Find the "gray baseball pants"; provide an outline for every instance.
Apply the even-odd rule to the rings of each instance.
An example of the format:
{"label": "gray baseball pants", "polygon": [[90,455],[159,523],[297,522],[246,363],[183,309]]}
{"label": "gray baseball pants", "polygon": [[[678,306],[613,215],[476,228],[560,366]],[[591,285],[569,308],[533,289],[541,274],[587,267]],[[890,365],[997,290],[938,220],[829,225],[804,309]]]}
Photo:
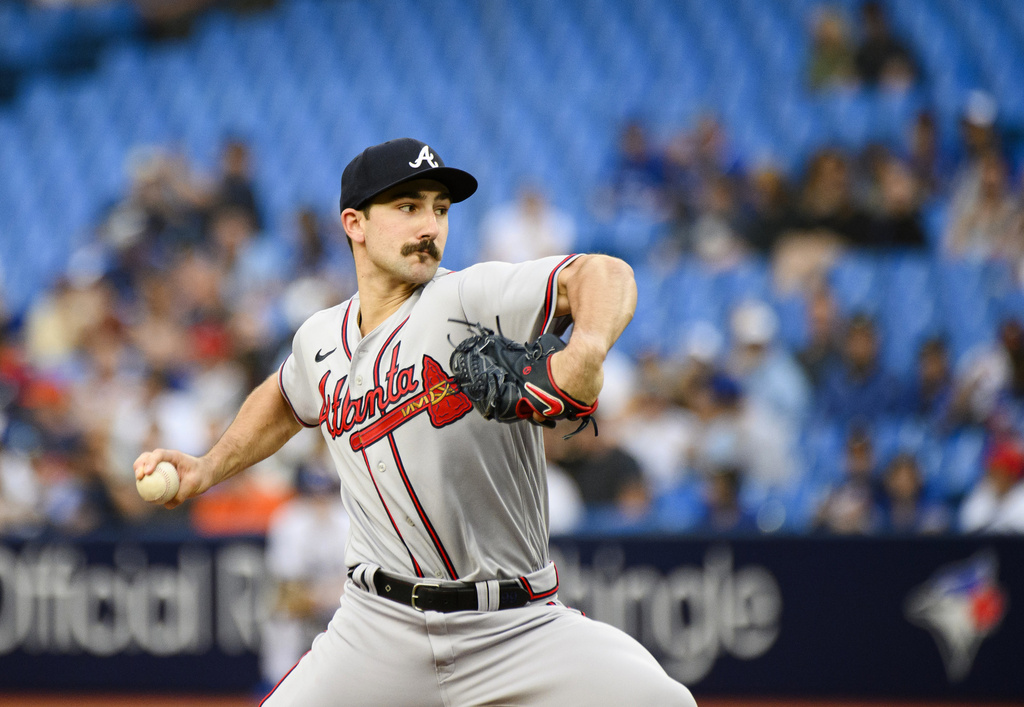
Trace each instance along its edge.
{"label": "gray baseball pants", "polygon": [[480,705],[519,705],[563,707],[573,705],[628,707],[638,705],[696,707],[696,702],[686,687],[672,679],[646,649],[626,633],[558,603],[539,601],[520,608],[496,611],[422,612],[368,592],[349,581],[339,607],[326,631],[315,639],[311,649],[262,703],[267,707],[401,706],[430,707],[466,707]]}

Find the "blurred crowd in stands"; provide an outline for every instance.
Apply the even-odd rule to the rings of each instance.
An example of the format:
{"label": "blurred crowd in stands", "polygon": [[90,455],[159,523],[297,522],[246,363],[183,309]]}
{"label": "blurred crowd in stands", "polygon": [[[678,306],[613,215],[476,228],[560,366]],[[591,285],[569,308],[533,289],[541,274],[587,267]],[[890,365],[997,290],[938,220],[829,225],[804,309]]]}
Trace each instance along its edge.
{"label": "blurred crowd in stands", "polygon": [[[601,399],[599,436],[548,434],[552,532],[587,529],[725,533],[732,532],[911,533],[1024,531],[1024,407],[1024,326],[1012,317],[1000,323],[997,341],[957,362],[941,333],[921,343],[913,372],[901,379],[879,363],[886,343],[871,313],[841,311],[827,276],[835,260],[847,251],[918,252],[945,259],[1006,261],[1015,269],[1024,261],[1024,189],[996,120],[999,106],[981,92],[966,104],[956,143],[941,141],[932,113],[916,114],[899,149],[875,144],[858,153],[828,146],[812,154],[797,177],[735,150],[719,120],[707,114],[662,144],[638,121],[624,125],[602,189],[593,197],[593,239],[581,241],[582,225],[530,183],[509,204],[495,204],[472,232],[452,233],[453,238],[478,238],[481,258],[524,260],[587,246],[623,256],[638,270],[692,261],[711,272],[725,272],[753,261],[768,263],[774,289],[804,301],[806,340],[798,349],[782,341],[778,311],[766,300],[738,302],[721,328],[708,321],[690,331],[671,357],[654,351],[612,352]],[[210,534],[266,533],[277,509],[325,486],[299,480],[332,469],[318,434],[304,431],[269,461],[171,512],[143,503],[135,493],[131,462],[144,448],[169,447],[201,455],[229,423],[246,394],[284,359],[295,328],[311,313],[342,301],[356,291],[350,256],[335,215],[301,207],[288,233],[272,232],[265,222],[246,140],[227,138],[218,174],[199,174],[187,158],[166,147],[140,147],[129,162],[131,188],[97,222],[92,242],[71,256],[66,276],[22,313],[5,313],[0,332],[0,534],[30,537],[46,532],[181,530]],[[867,3],[859,46],[839,15],[824,11],[817,18],[806,81],[816,91],[867,84],[908,85],[921,79],[913,53],[891,34],[879,6]],[[880,444],[875,432],[882,418],[942,439],[969,428],[984,438],[977,474],[967,487],[949,493],[917,449]],[[809,460],[803,441],[822,428],[840,435],[833,457]],[[655,224],[653,240],[622,238],[621,224]],[[922,213],[939,203],[946,208],[945,229],[930,232]]]}

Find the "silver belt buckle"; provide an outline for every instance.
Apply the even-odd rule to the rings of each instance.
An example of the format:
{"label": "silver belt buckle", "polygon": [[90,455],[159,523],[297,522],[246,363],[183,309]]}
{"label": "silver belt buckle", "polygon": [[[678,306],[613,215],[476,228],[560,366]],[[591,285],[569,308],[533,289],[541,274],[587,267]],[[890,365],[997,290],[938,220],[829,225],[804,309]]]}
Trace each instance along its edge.
{"label": "silver belt buckle", "polygon": [[412,588],[411,593],[411,607],[418,611],[423,612],[426,610],[421,608],[416,605],[417,595],[417,588],[425,586],[436,586],[426,583],[415,583]]}

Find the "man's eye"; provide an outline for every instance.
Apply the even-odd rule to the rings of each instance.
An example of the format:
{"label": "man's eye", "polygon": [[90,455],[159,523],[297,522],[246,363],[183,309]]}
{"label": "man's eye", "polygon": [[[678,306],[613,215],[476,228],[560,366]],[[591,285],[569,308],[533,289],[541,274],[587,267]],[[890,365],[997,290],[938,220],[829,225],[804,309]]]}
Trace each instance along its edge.
{"label": "man's eye", "polygon": [[415,207],[411,204],[404,204],[399,206],[399,209],[405,212],[412,212],[412,211]]}
{"label": "man's eye", "polygon": [[448,207],[438,207],[436,210],[437,215],[442,216],[446,215],[448,211]]}

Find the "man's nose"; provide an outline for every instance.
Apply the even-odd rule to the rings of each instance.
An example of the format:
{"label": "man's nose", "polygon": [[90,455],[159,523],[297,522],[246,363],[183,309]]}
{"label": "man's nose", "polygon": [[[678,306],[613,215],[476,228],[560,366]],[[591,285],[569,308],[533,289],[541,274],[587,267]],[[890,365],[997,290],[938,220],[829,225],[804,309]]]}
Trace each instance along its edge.
{"label": "man's nose", "polygon": [[432,211],[425,211],[425,216],[420,231],[420,237],[429,238],[436,238],[440,232],[440,220],[436,213]]}

